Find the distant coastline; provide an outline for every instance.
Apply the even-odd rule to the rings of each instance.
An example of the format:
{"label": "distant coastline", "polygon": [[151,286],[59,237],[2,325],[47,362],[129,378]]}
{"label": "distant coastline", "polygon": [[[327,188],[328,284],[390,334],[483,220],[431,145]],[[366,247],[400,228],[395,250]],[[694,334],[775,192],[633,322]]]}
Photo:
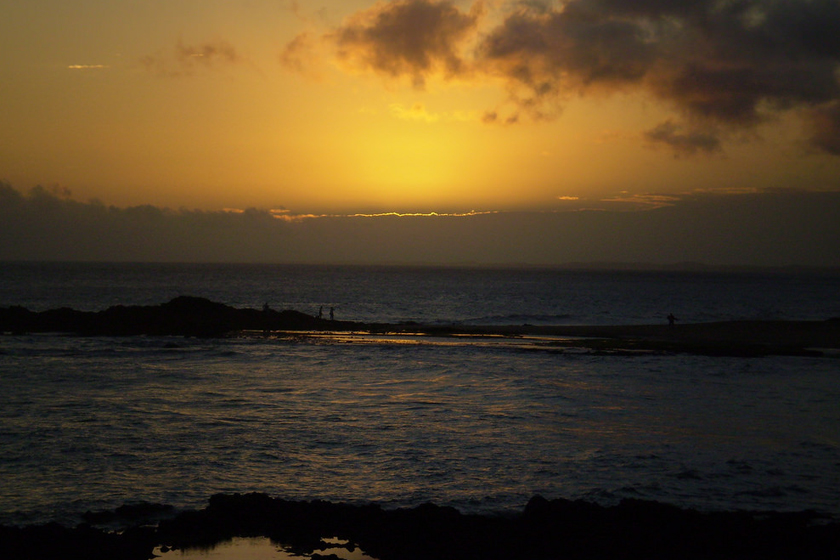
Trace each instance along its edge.
{"label": "distant coastline", "polygon": [[840,274],[840,266],[827,265],[823,266],[798,264],[780,265],[750,265],[712,264],[699,261],[688,261],[661,263],[649,261],[571,261],[555,264],[520,262],[474,262],[470,261],[456,262],[387,261],[379,262],[355,261],[351,260],[339,262],[252,261],[168,260],[74,260],[52,259],[13,259],[0,260],[0,264],[19,265],[117,265],[122,266],[129,265],[198,265],[217,266],[221,265],[240,266],[297,266],[330,268],[334,267],[416,269],[428,268],[433,269],[518,270],[544,270],[594,272],[677,272],[695,273],[700,272],[725,273],[834,274]]}

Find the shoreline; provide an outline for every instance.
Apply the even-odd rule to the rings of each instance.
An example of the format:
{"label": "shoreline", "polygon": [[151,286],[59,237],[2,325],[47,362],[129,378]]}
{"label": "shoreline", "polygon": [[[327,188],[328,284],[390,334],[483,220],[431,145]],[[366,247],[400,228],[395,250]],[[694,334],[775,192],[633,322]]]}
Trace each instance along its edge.
{"label": "shoreline", "polygon": [[559,340],[549,343],[555,347],[582,347],[598,352],[640,352],[683,353],[730,356],[792,355],[818,356],[832,354],[831,350],[840,350],[840,319],[832,319],[824,321],[760,321],[752,320],[681,324],[677,325],[584,325],[550,326],[523,325],[519,326],[433,327],[414,327],[415,331],[421,334],[443,336],[478,335],[515,337],[532,336],[555,337],[572,337],[566,340]]}
{"label": "shoreline", "polygon": [[836,355],[840,347],[840,318],[816,321],[770,320],[765,321],[751,320],[666,325],[554,325],[478,326],[366,323],[323,319],[292,310],[275,311],[266,307],[262,310],[234,308],[202,298],[181,296],[159,306],[115,306],[99,312],[84,312],[66,308],[35,312],[15,306],[0,309],[0,333],[22,334],[37,333],[60,333],[87,336],[177,336],[221,338],[249,333],[253,335],[276,333],[362,333],[387,335],[454,337],[467,336],[503,337],[512,339],[526,337],[555,337],[542,346],[559,351],[568,348],[583,348],[596,353],[686,353],[717,356],[803,355],[808,356]]}
{"label": "shoreline", "polygon": [[[318,554],[335,544],[327,545],[326,539],[341,539],[348,550],[359,549],[377,560],[404,560],[446,558],[450,560],[485,559],[512,560],[538,558],[600,559],[635,558],[828,558],[840,554],[840,523],[816,512],[700,512],[659,502],[627,499],[614,506],[601,506],[589,502],[533,497],[519,514],[507,516],[464,514],[453,508],[427,504],[411,508],[387,510],[376,504],[354,505],[321,501],[289,501],[258,493],[246,494],[219,494],[211,497],[206,508],[175,513],[158,504],[141,504],[104,512],[87,512],[86,522],[70,529],[57,524],[22,527],[0,526],[0,550],[10,559],[70,558],[148,560],[155,550],[207,549],[237,537],[264,537],[298,555],[313,558],[333,558]],[[117,523],[118,530],[101,528]]]}

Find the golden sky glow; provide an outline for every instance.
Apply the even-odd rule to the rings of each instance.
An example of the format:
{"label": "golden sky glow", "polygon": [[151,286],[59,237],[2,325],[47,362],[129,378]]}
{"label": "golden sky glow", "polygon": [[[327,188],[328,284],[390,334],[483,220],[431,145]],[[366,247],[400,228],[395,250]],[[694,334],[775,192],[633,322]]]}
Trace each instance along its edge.
{"label": "golden sky glow", "polygon": [[410,263],[509,263],[628,262],[840,266],[840,0],[178,0],[0,0],[0,259]]}
{"label": "golden sky glow", "polygon": [[[840,49],[833,24],[840,23],[840,6],[833,0],[662,3],[626,0],[576,0],[571,2],[298,0],[29,0],[4,2],[0,29],[1,179],[24,191],[38,184],[69,189],[77,200],[97,199],[121,207],[146,204],[212,210],[227,208],[284,208],[293,214],[558,210],[574,200],[592,204],[611,199],[735,189],[840,189]],[[696,21],[712,22],[706,32]]]}

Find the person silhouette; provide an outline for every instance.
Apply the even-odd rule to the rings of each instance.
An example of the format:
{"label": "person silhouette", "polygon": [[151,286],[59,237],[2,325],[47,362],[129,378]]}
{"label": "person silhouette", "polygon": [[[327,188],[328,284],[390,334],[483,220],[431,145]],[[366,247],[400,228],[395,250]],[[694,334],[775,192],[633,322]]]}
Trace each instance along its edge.
{"label": "person silhouette", "polygon": [[264,334],[268,334],[270,330],[270,317],[269,317],[271,310],[267,301],[263,306],[262,310],[264,327],[263,330]]}
{"label": "person silhouette", "polygon": [[329,311],[330,320],[333,321],[334,321],[334,307],[330,307],[330,313]]}
{"label": "person silhouette", "polygon": [[319,319],[323,319],[323,306],[320,306],[317,318]]}
{"label": "person silhouette", "polygon": [[669,325],[670,326],[674,326],[676,321],[679,320],[672,314],[674,313],[669,313],[669,314],[667,317]]}

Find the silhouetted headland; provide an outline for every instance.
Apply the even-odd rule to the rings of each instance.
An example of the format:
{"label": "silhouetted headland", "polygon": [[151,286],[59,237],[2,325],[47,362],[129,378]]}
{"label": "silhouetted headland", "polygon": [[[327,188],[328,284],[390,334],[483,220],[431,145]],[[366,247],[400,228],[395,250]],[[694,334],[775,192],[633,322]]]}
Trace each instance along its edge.
{"label": "silhouetted headland", "polygon": [[17,306],[0,308],[0,333],[70,333],[84,335],[124,336],[135,335],[175,335],[205,337],[221,337],[260,332],[362,332],[378,334],[409,334],[421,336],[453,336],[466,335],[520,337],[554,337],[543,342],[543,347],[559,351],[566,347],[587,348],[594,352],[614,353],[663,352],[685,352],[709,355],[818,355],[825,349],[840,349],[840,318],[821,321],[731,321],[687,324],[580,326],[571,325],[545,326],[454,326],[371,323],[329,320],[292,310],[275,311],[267,307],[261,310],[247,308],[239,309],[198,297],[181,296],[156,306],[115,306],[99,312],[86,312],[65,308],[36,312]]}
{"label": "silhouetted headland", "polygon": [[[314,558],[339,558],[318,554],[329,547],[323,539],[334,537],[345,541],[347,550],[360,549],[377,560],[425,560],[436,558],[452,560],[609,559],[777,559],[837,558],[840,553],[840,525],[813,512],[729,512],[705,513],[651,501],[625,500],[610,508],[583,501],[547,500],[536,495],[519,514],[506,516],[464,514],[452,508],[428,504],[409,509],[386,510],[376,504],[354,505],[317,501],[289,501],[260,494],[214,495],[205,509],[185,511],[160,520],[161,507],[149,506],[150,519],[145,519],[139,509],[129,517],[116,516],[123,522],[118,531],[85,523],[72,529],[56,524],[20,528],[0,526],[0,548],[4,557],[25,559],[147,560],[157,546],[172,549],[207,548],[235,537],[265,537],[295,555]],[[111,519],[107,511],[86,516],[91,524],[101,517]]]}
{"label": "silhouetted headland", "polygon": [[293,310],[278,311],[270,309],[239,309],[198,297],[179,296],[166,303],[155,306],[114,306],[99,312],[86,312],[65,308],[36,312],[17,306],[0,309],[0,331],[18,333],[70,333],[86,335],[124,336],[135,335],[176,335],[206,337],[223,337],[233,333],[252,330],[267,331],[293,330],[298,331],[333,329],[349,330],[358,324],[338,321],[328,321]]}

